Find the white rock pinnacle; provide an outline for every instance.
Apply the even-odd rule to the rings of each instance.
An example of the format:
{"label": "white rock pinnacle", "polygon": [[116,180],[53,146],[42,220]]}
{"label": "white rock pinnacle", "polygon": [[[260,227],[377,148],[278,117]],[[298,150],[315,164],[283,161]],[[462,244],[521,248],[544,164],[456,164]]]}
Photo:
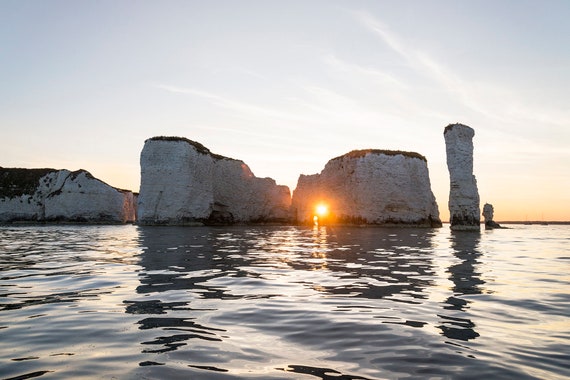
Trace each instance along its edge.
{"label": "white rock pinnacle", "polygon": [[473,142],[474,130],[467,126],[460,124],[451,124],[446,127],[444,131],[444,135],[446,146],[447,164],[450,175],[450,191],[449,200],[450,222],[452,230],[480,230],[480,216],[479,197],[476,180],[473,174]]}

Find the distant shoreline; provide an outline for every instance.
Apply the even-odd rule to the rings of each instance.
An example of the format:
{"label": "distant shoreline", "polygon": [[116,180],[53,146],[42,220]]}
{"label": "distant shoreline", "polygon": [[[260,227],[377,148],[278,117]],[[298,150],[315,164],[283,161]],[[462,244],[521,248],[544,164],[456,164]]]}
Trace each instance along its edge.
{"label": "distant shoreline", "polygon": [[515,224],[536,225],[545,225],[549,224],[556,225],[570,225],[570,221],[500,221],[496,223],[503,224]]}
{"label": "distant shoreline", "polygon": [[[570,225],[570,221],[495,221],[496,223],[503,224],[507,224],[528,225],[550,225],[548,224],[555,225]],[[443,221],[442,223],[444,224],[448,224],[451,222],[447,221]],[[484,224],[484,221],[481,221],[481,224]]]}
{"label": "distant shoreline", "polygon": [[[507,224],[528,225],[550,225],[548,224],[557,225],[570,225],[570,221],[495,221],[496,223],[503,224]],[[450,224],[450,222],[448,221],[444,221],[441,223],[446,224]],[[481,221],[481,224],[484,224],[484,221]]]}

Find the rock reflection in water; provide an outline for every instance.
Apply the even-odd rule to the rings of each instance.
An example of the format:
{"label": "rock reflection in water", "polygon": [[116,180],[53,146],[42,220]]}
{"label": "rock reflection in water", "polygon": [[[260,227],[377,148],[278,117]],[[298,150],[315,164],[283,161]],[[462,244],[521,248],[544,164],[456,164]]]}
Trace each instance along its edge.
{"label": "rock reflection in water", "polygon": [[[404,302],[414,302],[412,298],[425,298],[424,289],[431,285],[434,273],[429,230],[421,229],[415,230],[411,229],[404,234],[393,234],[391,230],[378,228],[360,229],[342,228],[316,227],[311,230],[261,229],[263,230],[201,228],[197,229],[149,227],[141,228],[141,239],[144,251],[140,264],[146,270],[141,275],[138,293],[166,292],[176,290],[191,290],[202,297],[220,299],[239,298],[232,289],[211,285],[208,281],[223,277],[264,278],[258,269],[285,266],[291,269],[303,271],[326,270],[331,272],[335,280],[334,284],[312,282],[310,277],[305,279],[305,285],[326,293],[362,297],[370,299],[401,296],[398,300]],[[146,302],[139,305],[143,311],[155,306],[163,312],[170,307],[182,308],[181,303],[167,304],[155,304]],[[137,305],[130,304],[129,311],[135,313]]]}
{"label": "rock reflection in water", "polygon": [[[390,329],[376,327],[378,338],[371,338],[369,323],[376,318],[377,323],[421,328],[427,323],[405,305],[419,304],[428,297],[426,289],[433,284],[434,272],[432,244],[433,231],[425,229],[395,229],[316,226],[312,228],[279,227],[271,228],[238,227],[230,228],[207,227],[191,228],[139,227],[140,241],[143,251],[140,257],[140,284],[135,290],[144,298],[125,301],[126,313],[146,315],[138,322],[140,330],[150,330],[141,352],[155,354],[179,350],[184,346],[210,343],[210,352],[216,352],[215,343],[221,349],[236,324],[255,329],[266,337],[278,334],[280,338],[318,351],[326,350],[330,339],[339,339],[354,348],[368,344],[378,345],[377,350],[383,350],[382,334]],[[374,312],[360,323],[337,321],[326,316],[366,312]],[[206,361],[202,358],[191,366],[223,369],[223,359]],[[390,311],[373,301],[383,299],[401,304],[404,312]],[[339,300],[331,303],[317,294],[333,296]],[[228,361],[243,352],[226,352]],[[255,302],[264,299],[276,299],[271,303]],[[341,358],[344,354],[340,350],[336,355]],[[308,365],[294,368],[313,368]],[[264,360],[255,356],[251,360]],[[240,303],[225,303],[232,300]],[[367,344],[362,339],[371,339]]]}
{"label": "rock reflection in water", "polygon": [[[143,353],[161,353],[175,350],[186,345],[188,340],[222,341],[220,335],[224,330],[206,326],[195,321],[194,313],[210,311],[206,309],[197,310],[189,306],[193,297],[199,297],[224,298],[224,291],[203,285],[210,279],[228,274],[220,270],[214,270],[216,263],[214,252],[216,248],[211,244],[209,230],[171,227],[139,227],[140,241],[143,251],[140,257],[140,264],[144,269],[139,276],[140,284],[136,289],[137,293],[159,299],[129,300],[124,301],[127,314],[155,315],[168,314],[168,317],[148,317],[138,321],[139,329],[144,330],[156,329],[164,335],[154,336],[140,344],[147,346],[157,345],[161,348],[144,348]],[[171,302],[165,301],[169,296],[175,299]],[[175,317],[169,315],[182,315]]]}
{"label": "rock reflection in water", "polygon": [[442,319],[442,323],[439,327],[445,336],[451,339],[466,341],[476,338],[480,336],[475,330],[476,325],[468,318],[464,317],[465,313],[469,307],[469,301],[462,297],[465,295],[474,295],[482,293],[481,286],[485,283],[481,278],[481,273],[477,272],[478,259],[481,254],[479,250],[480,237],[480,233],[476,232],[455,231],[450,234],[452,253],[460,262],[447,268],[450,275],[449,279],[453,282],[453,295],[446,300],[445,310],[457,312],[452,315],[439,315]]}
{"label": "rock reflection in water", "polygon": [[[337,295],[348,295],[370,299],[389,298],[400,302],[414,303],[416,298],[421,299],[427,297],[424,293],[425,289],[432,284],[432,277],[434,273],[431,249],[432,245],[431,241],[432,231],[425,229],[393,230],[384,228],[363,228],[322,227],[320,233],[326,235],[326,245],[320,242],[321,251],[326,254],[327,262],[326,268],[336,277],[337,283],[330,285],[325,284],[321,287],[322,291]],[[290,264],[295,269],[308,270],[306,261],[300,260]]]}
{"label": "rock reflection in water", "polygon": [[141,330],[159,328],[165,331],[173,331],[177,333],[165,337],[162,336],[150,341],[142,342],[143,345],[160,345],[165,347],[161,349],[147,349],[142,352],[155,353],[160,353],[175,350],[180,346],[185,345],[184,341],[192,339],[200,339],[210,341],[222,341],[215,332],[221,332],[226,331],[221,329],[209,328],[185,318],[146,318],[138,322]]}
{"label": "rock reflection in water", "polygon": [[319,378],[323,380],[371,380],[365,377],[357,376],[347,375],[333,369],[327,368],[312,367],[308,366],[296,365],[290,365],[286,368],[276,368],[279,370],[296,373],[314,376]]}
{"label": "rock reflection in water", "polygon": [[0,357],[2,378],[55,377],[59,378],[278,379],[307,378],[329,379],[454,378],[568,378],[567,282],[564,277],[570,229],[566,227],[509,229],[500,234],[452,232],[448,229],[426,230],[319,226],[315,228],[277,226],[196,228],[117,226],[44,226],[36,227],[0,227]]}

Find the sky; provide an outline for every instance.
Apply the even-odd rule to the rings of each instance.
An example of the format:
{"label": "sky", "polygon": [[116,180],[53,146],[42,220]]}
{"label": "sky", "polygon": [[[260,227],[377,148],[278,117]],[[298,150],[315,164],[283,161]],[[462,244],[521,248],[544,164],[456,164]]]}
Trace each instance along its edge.
{"label": "sky", "polygon": [[0,0],[0,167],[84,169],[113,186],[138,191],[140,183],[139,156],[146,139],[155,136],[182,136],[201,143],[215,153],[245,161],[257,177],[270,177],[294,190],[299,174],[318,174],[329,160],[355,149],[388,149],[418,152],[427,158],[432,188],[437,200],[442,220],[448,220],[449,173],[447,169],[443,131],[448,124],[458,122],[474,128],[474,169],[482,204],[493,203],[496,220],[570,220],[570,0],[394,1],[337,1],[331,0],[245,1],[60,1]]}

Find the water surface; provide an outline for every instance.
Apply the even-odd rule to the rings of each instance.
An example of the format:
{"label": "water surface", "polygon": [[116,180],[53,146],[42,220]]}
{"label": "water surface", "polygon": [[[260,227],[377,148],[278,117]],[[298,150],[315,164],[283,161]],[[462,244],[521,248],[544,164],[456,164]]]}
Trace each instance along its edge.
{"label": "water surface", "polygon": [[561,379],[570,377],[570,226],[514,226],[507,230],[454,233],[447,226],[437,229],[360,228],[354,227],[216,227],[50,226],[0,227],[0,378],[79,379],[83,378],[152,379],[477,379],[485,377],[503,379]]}

